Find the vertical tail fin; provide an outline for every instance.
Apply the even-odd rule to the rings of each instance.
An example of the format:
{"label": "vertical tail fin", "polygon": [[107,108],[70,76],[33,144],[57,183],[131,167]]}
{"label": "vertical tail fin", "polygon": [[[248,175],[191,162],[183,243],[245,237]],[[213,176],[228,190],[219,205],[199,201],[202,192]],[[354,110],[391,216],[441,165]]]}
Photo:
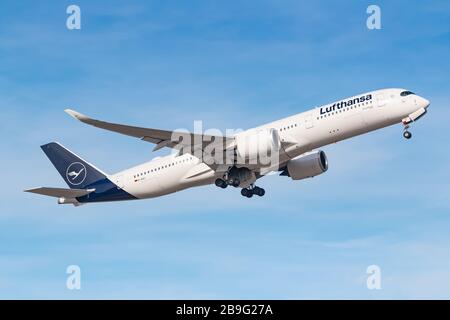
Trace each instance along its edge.
{"label": "vertical tail fin", "polygon": [[42,149],[58,171],[70,188],[79,189],[83,189],[98,181],[106,178],[106,175],[98,169],[70,151],[58,143],[54,142],[40,146]]}

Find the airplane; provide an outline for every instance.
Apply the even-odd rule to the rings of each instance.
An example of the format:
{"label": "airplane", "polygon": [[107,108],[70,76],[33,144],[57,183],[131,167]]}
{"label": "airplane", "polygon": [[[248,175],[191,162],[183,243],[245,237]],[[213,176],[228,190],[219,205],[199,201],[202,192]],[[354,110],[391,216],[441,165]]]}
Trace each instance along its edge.
{"label": "airplane", "polygon": [[189,188],[214,184],[223,190],[229,186],[240,189],[243,197],[265,196],[265,190],[254,183],[269,173],[277,173],[295,180],[300,180],[320,175],[328,170],[328,160],[324,151],[320,150],[324,146],[396,124],[403,124],[403,135],[405,139],[411,139],[410,125],[425,115],[430,104],[428,100],[406,89],[392,88],[368,92],[344,99],[257,127],[236,133],[231,136],[145,128],[113,123],[97,120],[70,109],[64,110],[72,117],[86,124],[133,137],[155,144],[154,151],[164,148],[174,149],[174,153],[153,160],[111,175],[102,171],[56,142],[53,142],[40,146],[70,188],[56,188],[42,187],[29,189],[24,191],[58,198],[58,204],[72,204],[76,206],[89,203],[153,198],[177,192]]}

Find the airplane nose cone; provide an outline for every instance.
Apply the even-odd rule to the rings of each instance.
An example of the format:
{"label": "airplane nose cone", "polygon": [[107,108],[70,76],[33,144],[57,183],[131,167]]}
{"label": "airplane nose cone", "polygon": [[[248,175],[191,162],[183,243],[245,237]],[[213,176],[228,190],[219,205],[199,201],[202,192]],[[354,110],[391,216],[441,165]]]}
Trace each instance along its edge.
{"label": "airplane nose cone", "polygon": [[424,108],[426,109],[430,105],[430,101],[424,98],[419,96],[418,98],[418,102],[419,106]]}

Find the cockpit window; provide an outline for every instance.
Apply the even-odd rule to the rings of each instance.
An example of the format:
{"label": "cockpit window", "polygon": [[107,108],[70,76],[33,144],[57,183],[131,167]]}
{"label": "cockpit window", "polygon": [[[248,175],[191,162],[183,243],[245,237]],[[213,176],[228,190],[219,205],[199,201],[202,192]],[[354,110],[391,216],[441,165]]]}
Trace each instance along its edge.
{"label": "cockpit window", "polygon": [[404,91],[399,94],[404,97],[410,95],[415,94],[413,92],[409,91]]}

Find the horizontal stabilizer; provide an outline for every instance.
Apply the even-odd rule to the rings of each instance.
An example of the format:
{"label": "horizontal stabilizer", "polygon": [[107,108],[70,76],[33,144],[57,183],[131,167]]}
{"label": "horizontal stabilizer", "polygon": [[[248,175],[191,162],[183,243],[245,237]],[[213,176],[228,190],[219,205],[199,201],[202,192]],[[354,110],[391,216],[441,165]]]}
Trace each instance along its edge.
{"label": "horizontal stabilizer", "polygon": [[60,198],[62,197],[67,199],[81,197],[86,195],[95,191],[95,189],[74,189],[56,188],[42,187],[38,187],[40,188],[36,188],[25,190],[23,191],[27,192],[34,193],[43,195],[48,196]]}

